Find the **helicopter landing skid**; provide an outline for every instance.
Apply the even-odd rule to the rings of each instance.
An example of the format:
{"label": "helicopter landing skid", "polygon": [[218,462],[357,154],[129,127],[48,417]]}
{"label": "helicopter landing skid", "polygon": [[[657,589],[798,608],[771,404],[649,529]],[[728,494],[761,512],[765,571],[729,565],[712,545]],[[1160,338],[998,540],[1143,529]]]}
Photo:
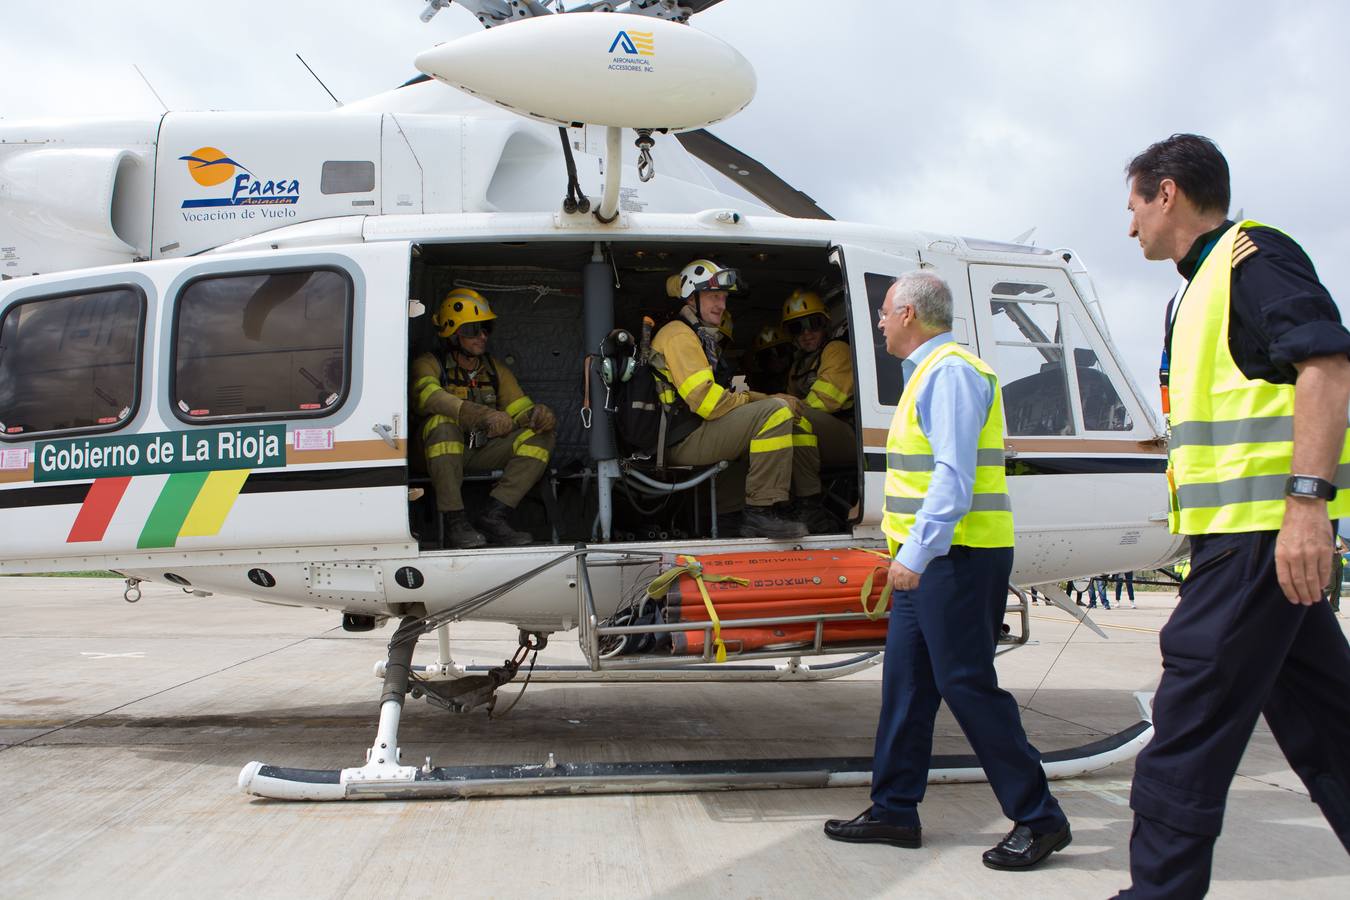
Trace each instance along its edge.
{"label": "helicopter landing skid", "polygon": [[[825,757],[774,759],[737,759],[602,763],[557,761],[551,752],[543,763],[432,767],[429,758],[421,768],[397,765],[396,715],[392,734],[386,727],[387,701],[381,711],[381,728],[370,760],[365,767],[339,770],[297,769],[250,762],[240,773],[237,786],[245,794],[279,800],[463,799],[480,797],[701,792],[790,788],[863,787],[871,783],[871,757]],[[1049,780],[1078,777],[1134,758],[1152,737],[1152,693],[1135,693],[1142,719],[1124,730],[1091,743],[1042,754],[1042,764]],[[974,755],[933,756],[928,779],[930,784],[983,782],[987,778]]]}

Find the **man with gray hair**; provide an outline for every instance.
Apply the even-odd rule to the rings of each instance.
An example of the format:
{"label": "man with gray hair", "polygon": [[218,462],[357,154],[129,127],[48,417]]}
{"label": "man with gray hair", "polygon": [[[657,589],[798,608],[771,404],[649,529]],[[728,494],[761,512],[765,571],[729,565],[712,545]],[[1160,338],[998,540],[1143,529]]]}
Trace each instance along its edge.
{"label": "man with gray hair", "polygon": [[889,353],[911,364],[888,436],[883,526],[892,559],[888,577],[894,590],[884,660],[881,709],[875,745],[870,806],[852,820],[827,820],[825,834],[835,840],[920,848],[921,828],[917,809],[926,788],[936,713],[945,699],[974,750],[1013,829],[982,858],[993,869],[1028,869],[1071,842],[1070,824],[1049,790],[1038,752],[1026,739],[1014,698],[998,686],[993,659],[1006,605],[1014,542],[1012,511],[1005,478],[1002,403],[997,376],[984,361],[952,340],[952,295],[944,280],[929,271],[903,274],[886,294],[877,323]]}

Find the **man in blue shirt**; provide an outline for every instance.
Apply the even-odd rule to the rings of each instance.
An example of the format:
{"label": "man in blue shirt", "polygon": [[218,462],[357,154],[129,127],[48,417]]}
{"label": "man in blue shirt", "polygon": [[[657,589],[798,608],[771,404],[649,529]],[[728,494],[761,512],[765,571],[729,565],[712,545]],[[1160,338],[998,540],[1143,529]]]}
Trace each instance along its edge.
{"label": "man in blue shirt", "polygon": [[[1028,869],[1072,841],[1068,821],[1049,790],[1038,751],[1027,742],[1014,698],[999,687],[993,663],[996,640],[1004,614],[1012,562],[1012,524],[1002,460],[1002,417],[995,375],[979,358],[952,343],[950,289],[935,273],[919,271],[898,278],[885,297],[877,323],[891,355],[904,359],[906,381],[888,443],[887,514],[882,527],[895,544],[888,578],[895,589],[884,658],[882,703],[874,753],[871,806],[852,820],[828,820],[824,831],[831,839],[914,848],[922,846],[918,807],[926,788],[934,724],[940,702],[946,700],[976,754],[1013,829],[982,860],[994,869]],[[913,499],[919,492],[923,497],[915,512]]]}

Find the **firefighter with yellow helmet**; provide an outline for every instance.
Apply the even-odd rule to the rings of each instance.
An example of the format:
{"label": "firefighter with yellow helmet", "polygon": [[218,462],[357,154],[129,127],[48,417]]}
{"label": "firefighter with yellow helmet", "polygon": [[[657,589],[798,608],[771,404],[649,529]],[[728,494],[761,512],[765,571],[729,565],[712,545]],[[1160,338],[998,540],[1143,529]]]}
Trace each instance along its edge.
{"label": "firefighter with yellow helmet", "polygon": [[[521,499],[545,473],[554,444],[555,416],[549,408],[530,400],[511,371],[486,351],[495,315],[485,298],[470,288],[455,288],[446,295],[432,319],[441,343],[441,353],[428,352],[415,359],[412,366],[412,406],[419,418],[427,466],[436,495],[437,507],[445,517],[447,544],[460,550],[489,544],[516,545],[530,543],[530,534],[512,529],[508,518]],[[485,507],[471,520],[465,509],[461,490],[464,471],[487,471],[504,470]]]}
{"label": "firefighter with yellow helmet", "polygon": [[[784,394],[770,395],[752,391],[735,393],[718,384],[715,375],[721,356],[721,325],[729,294],[745,290],[738,272],[707,259],[695,259],[667,281],[667,294],[682,302],[677,315],[657,332],[652,342],[652,364],[666,418],[664,458],[674,465],[709,465],[725,460],[739,462],[719,478],[718,512],[727,516],[740,511],[740,535],[790,539],[805,535],[807,528],[786,513],[790,491],[820,494],[818,455],[815,438],[801,416],[801,401]],[[731,488],[744,468],[744,492]]]}
{"label": "firefighter with yellow helmet", "polygon": [[798,288],[783,302],[782,327],[792,342],[796,352],[788,375],[787,392],[802,400],[805,407],[804,414],[812,426],[818,439],[821,462],[827,466],[853,465],[856,460],[856,436],[853,425],[855,378],[851,351],[846,339],[828,337],[830,317],[826,306],[818,293]]}
{"label": "firefighter with yellow helmet", "polygon": [[762,327],[753,341],[748,368],[748,379],[752,388],[771,393],[785,391],[787,384],[787,378],[795,350],[787,334],[779,324],[770,324]]}

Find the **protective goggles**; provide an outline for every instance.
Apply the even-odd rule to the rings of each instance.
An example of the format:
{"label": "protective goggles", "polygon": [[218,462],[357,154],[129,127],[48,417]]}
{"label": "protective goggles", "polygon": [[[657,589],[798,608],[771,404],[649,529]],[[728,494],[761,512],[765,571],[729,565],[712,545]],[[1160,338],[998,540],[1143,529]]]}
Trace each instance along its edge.
{"label": "protective goggles", "polygon": [[794,337],[798,336],[807,331],[823,331],[827,326],[827,321],[823,316],[814,315],[788,321],[784,327],[788,334]]}
{"label": "protective goggles", "polygon": [[719,291],[738,292],[748,290],[748,285],[736,269],[726,268],[710,275],[707,281],[699,285],[698,291]]}
{"label": "protective goggles", "polygon": [[472,339],[482,335],[491,335],[493,328],[492,323],[489,321],[481,322],[467,323],[461,326],[456,332],[459,337]]}

